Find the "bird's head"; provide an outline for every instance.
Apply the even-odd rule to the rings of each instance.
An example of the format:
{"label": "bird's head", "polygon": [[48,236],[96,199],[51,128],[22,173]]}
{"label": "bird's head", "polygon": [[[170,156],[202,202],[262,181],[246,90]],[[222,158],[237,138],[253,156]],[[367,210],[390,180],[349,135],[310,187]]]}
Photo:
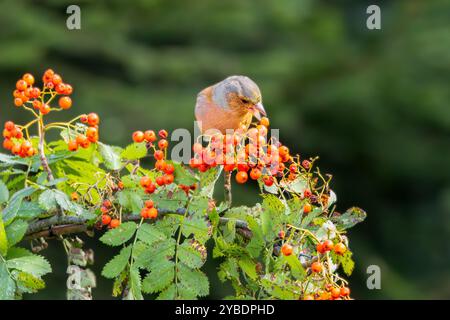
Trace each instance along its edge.
{"label": "bird's head", "polygon": [[245,76],[231,76],[213,86],[212,97],[213,102],[223,108],[228,109],[237,110],[243,113],[251,112],[259,119],[267,114],[262,104],[262,99],[260,89],[253,80]]}

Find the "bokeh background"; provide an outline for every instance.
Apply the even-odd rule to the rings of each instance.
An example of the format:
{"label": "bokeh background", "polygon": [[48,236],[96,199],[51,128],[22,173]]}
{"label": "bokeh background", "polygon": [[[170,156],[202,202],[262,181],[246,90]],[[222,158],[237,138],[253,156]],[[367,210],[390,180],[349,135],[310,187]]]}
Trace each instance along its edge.
{"label": "bokeh background", "polygon": [[[350,231],[351,246],[355,253],[356,269],[350,279],[354,297],[361,299],[435,299],[450,298],[450,117],[449,98],[450,46],[449,1],[398,1],[252,0],[205,1],[201,0],[75,1],[50,0],[46,1],[2,0],[0,7],[0,120],[24,121],[26,115],[14,109],[12,93],[16,79],[26,71],[39,75],[48,67],[55,69],[74,87],[74,106],[62,117],[95,111],[101,116],[101,139],[109,144],[127,145],[135,129],[186,128],[193,130],[193,108],[197,91],[232,74],[247,74],[260,85],[272,125],[281,130],[281,139],[295,151],[306,157],[320,155],[320,168],[334,175],[334,186],[341,210],[356,204],[368,212],[367,220]],[[27,298],[64,299],[66,264],[61,243],[52,242],[45,254],[51,261],[55,272],[47,277],[49,289]],[[370,3],[381,6],[382,30],[369,31],[366,27],[366,8]],[[382,290],[368,290],[366,286],[366,268],[373,264],[380,265],[382,273]],[[76,3],[81,7],[81,30],[69,31],[66,27],[66,6]],[[253,204],[257,199],[257,187],[248,185],[236,187],[236,203]],[[97,260],[94,269],[98,272],[113,252],[89,239],[87,244],[95,249]],[[96,299],[109,299],[112,283],[98,276],[99,287],[93,291]],[[230,289],[213,279],[210,299],[224,296]],[[217,264],[209,260],[207,268],[213,270]]]}

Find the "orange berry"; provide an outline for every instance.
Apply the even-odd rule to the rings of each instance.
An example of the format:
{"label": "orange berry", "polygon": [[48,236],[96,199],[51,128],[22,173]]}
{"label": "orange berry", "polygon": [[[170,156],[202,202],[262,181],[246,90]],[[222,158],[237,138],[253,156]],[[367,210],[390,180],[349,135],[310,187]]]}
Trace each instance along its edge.
{"label": "orange berry", "polygon": [[168,137],[168,132],[165,130],[163,129],[159,131],[158,134],[160,138],[165,139]]}
{"label": "orange berry", "polygon": [[60,75],[58,74],[54,74],[51,80],[52,82],[55,86],[61,83],[62,83],[62,79]]}
{"label": "orange berry", "polygon": [[26,140],[24,140],[21,145],[21,150],[22,152],[26,152],[33,147],[32,146],[32,145],[30,141]]}
{"label": "orange berry", "polygon": [[6,121],[8,122],[5,122],[4,126],[4,130],[5,129],[9,131],[12,131],[15,127],[15,126],[14,122],[10,121]]}
{"label": "orange berry", "polygon": [[160,160],[164,159],[164,152],[160,150],[156,150],[154,154],[154,156],[156,160]]}
{"label": "orange berry", "polygon": [[140,143],[144,141],[144,133],[141,131],[135,131],[132,136],[133,141],[137,143]]}
{"label": "orange berry", "polygon": [[14,105],[18,107],[22,106],[24,102],[21,98],[15,98],[14,101]]}
{"label": "orange berry", "polygon": [[281,250],[284,256],[289,256],[291,255],[293,251],[293,247],[287,243],[284,243],[282,246]]}
{"label": "orange berry", "polygon": [[243,184],[248,181],[248,176],[247,172],[243,171],[239,171],[236,175],[235,180],[236,178],[236,180],[239,184]]}
{"label": "orange berry", "polygon": [[29,74],[31,73],[27,73],[23,75],[22,79],[29,85],[33,85],[35,80],[33,76],[33,75]]}
{"label": "orange berry", "polygon": [[17,90],[22,91],[26,90],[28,86],[28,84],[25,80],[21,79],[16,82],[16,86]]}
{"label": "orange berry", "polygon": [[3,132],[3,136],[5,139],[9,139],[13,137],[13,132],[6,129],[4,129]]}
{"label": "orange berry", "polygon": [[32,102],[34,109],[40,109],[40,108],[42,104],[42,102],[38,100],[35,100]]}
{"label": "orange berry", "polygon": [[47,104],[41,104],[39,108],[41,114],[45,115],[48,114],[51,110],[50,106]]}
{"label": "orange berry", "polygon": [[107,200],[104,200],[102,205],[107,208],[111,208],[112,206],[112,204],[110,200],[106,199]]}
{"label": "orange berry", "polygon": [[154,193],[156,189],[155,183],[154,185],[153,183],[151,184],[146,188],[145,189],[145,193],[150,194]]}
{"label": "orange berry", "polygon": [[325,240],[322,244],[323,248],[325,251],[329,251],[333,249],[334,245],[332,241],[330,240]]}
{"label": "orange berry", "polygon": [[174,176],[172,174],[168,174],[164,176],[164,183],[167,185],[171,184],[171,182],[172,184],[174,180]]}
{"label": "orange berry", "polygon": [[302,300],[315,300],[313,295],[304,295]]}
{"label": "orange berry", "polygon": [[143,188],[147,188],[151,185],[152,181],[150,177],[146,176],[143,176],[140,180],[140,184]]}
{"label": "orange berry", "polygon": [[65,84],[65,89],[63,93],[63,94],[67,95],[71,95],[73,92],[73,87],[69,84]]}
{"label": "orange berry", "polygon": [[346,246],[342,243],[339,243],[334,246],[334,252],[339,255],[343,255],[347,250]]}
{"label": "orange berry", "polygon": [[94,126],[98,125],[100,121],[99,116],[95,113],[90,113],[87,117],[87,121],[90,126]]}
{"label": "orange berry", "polygon": [[158,141],[158,145],[159,149],[163,150],[167,148],[168,146],[168,141],[165,139],[160,139],[162,140]]}
{"label": "orange berry", "polygon": [[120,221],[117,219],[113,219],[109,222],[111,223],[109,224],[111,228],[115,228],[119,226],[120,225]]}
{"label": "orange berry", "polygon": [[121,181],[118,182],[118,187],[120,190],[124,189],[124,183]]}
{"label": "orange berry", "polygon": [[316,246],[317,253],[318,252],[322,254],[326,252],[325,251],[324,247],[322,243],[318,243]]}
{"label": "orange berry", "polygon": [[255,168],[253,168],[250,172],[250,178],[254,180],[258,180],[259,179],[261,175],[261,171],[259,169]]}
{"label": "orange berry", "polygon": [[8,149],[6,150],[11,150],[14,144],[10,139],[5,139],[3,142],[3,148]]}
{"label": "orange berry", "polygon": [[303,208],[303,212],[306,214],[307,214],[312,211],[312,207],[311,204],[307,203],[306,203]]}
{"label": "orange berry", "polygon": [[154,208],[149,208],[148,211],[148,218],[153,219],[155,219],[156,218],[158,214],[158,210],[157,209],[153,207]]}
{"label": "orange berry", "polygon": [[164,171],[164,170],[166,166],[166,162],[163,160],[157,160],[155,164],[155,168],[159,171]]}
{"label": "orange berry", "polygon": [[11,152],[15,155],[19,155],[21,151],[21,145],[17,143],[18,144],[14,144],[11,149]]}
{"label": "orange berry", "polygon": [[160,176],[155,179],[155,180],[158,185],[161,186],[165,184],[165,180],[163,176]]}
{"label": "orange berry", "polygon": [[68,143],[68,150],[71,151],[76,151],[78,148],[78,143],[76,141],[72,140],[71,139]]}
{"label": "orange berry", "polygon": [[285,146],[281,146],[278,148],[278,152],[281,157],[283,157],[287,155],[289,155],[289,149]]}
{"label": "orange berry", "polygon": [[143,207],[145,208],[142,208],[140,213],[141,217],[145,219],[149,218],[148,214],[149,212],[149,208]]}
{"label": "orange berry", "polygon": [[146,200],[144,204],[146,208],[152,208],[154,206],[154,202],[151,200]]}
{"label": "orange berry", "polygon": [[70,97],[64,96],[65,97],[61,97],[58,102],[59,106],[63,109],[69,109],[72,105],[72,101]]}
{"label": "orange berry", "polygon": [[71,194],[71,198],[73,201],[77,201],[79,200],[79,196],[77,192],[72,192]]}
{"label": "orange berry", "polygon": [[332,288],[330,292],[332,297],[336,299],[336,298],[340,297],[340,289],[335,287],[336,288]]}
{"label": "orange berry", "polygon": [[153,142],[156,141],[157,138],[155,132],[152,130],[148,130],[144,132],[144,139],[149,142]]}
{"label": "orange berry", "polygon": [[171,164],[167,164],[164,170],[165,173],[168,174],[173,174],[175,170],[174,166]]}
{"label": "orange berry", "polygon": [[311,264],[311,271],[315,273],[317,273],[322,272],[323,268],[322,264],[321,263],[316,261]]}
{"label": "orange berry", "polygon": [[347,287],[341,287],[340,290],[340,295],[344,297],[349,296],[350,294],[350,289]]}
{"label": "orange berry", "polygon": [[86,135],[89,141],[93,143],[96,143],[98,140],[98,129],[95,127],[89,127],[86,131]]}
{"label": "orange berry", "polygon": [[107,214],[103,214],[102,217],[102,223],[103,225],[107,225],[111,223],[112,221],[111,216],[110,216]]}

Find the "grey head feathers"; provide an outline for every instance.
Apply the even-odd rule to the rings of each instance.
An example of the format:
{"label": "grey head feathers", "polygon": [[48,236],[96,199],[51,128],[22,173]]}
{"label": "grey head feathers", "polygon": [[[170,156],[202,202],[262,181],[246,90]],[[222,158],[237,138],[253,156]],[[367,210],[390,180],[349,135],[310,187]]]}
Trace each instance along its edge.
{"label": "grey head feathers", "polygon": [[231,76],[218,83],[213,86],[212,98],[215,104],[216,104],[223,108],[229,108],[228,104],[227,95],[231,93],[235,93],[238,97],[242,98],[251,103],[255,104],[261,102],[261,93],[259,88],[254,81],[247,77],[239,75],[234,75],[236,76]]}

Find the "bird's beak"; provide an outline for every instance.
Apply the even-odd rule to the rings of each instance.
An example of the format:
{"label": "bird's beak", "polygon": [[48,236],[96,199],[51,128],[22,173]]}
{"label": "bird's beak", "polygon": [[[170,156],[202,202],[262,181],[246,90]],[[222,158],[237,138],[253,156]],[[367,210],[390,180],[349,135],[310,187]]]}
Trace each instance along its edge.
{"label": "bird's beak", "polygon": [[261,118],[261,116],[265,116],[267,115],[263,105],[260,101],[259,103],[255,104],[252,109],[254,115],[259,121]]}

